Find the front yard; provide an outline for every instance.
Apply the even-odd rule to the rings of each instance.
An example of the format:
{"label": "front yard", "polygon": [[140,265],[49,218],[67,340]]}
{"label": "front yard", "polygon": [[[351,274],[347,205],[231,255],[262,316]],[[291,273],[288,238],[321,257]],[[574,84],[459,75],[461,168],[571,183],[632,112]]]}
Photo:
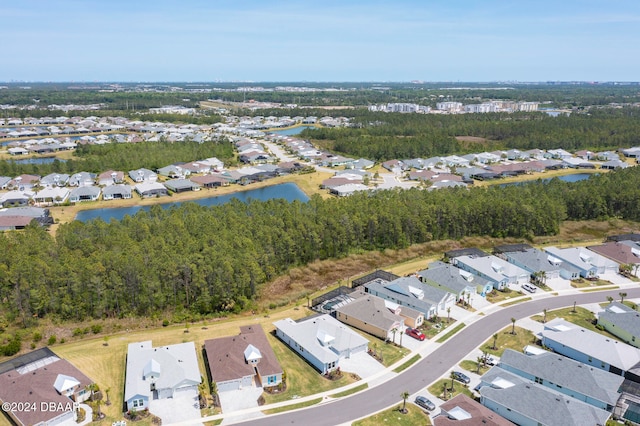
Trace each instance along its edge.
{"label": "front yard", "polygon": [[428,426],[433,425],[430,418],[420,407],[413,405],[408,399],[407,401],[406,408],[408,412],[407,414],[402,414],[397,408],[402,408],[402,402],[399,403],[398,406],[381,412],[372,416],[352,423],[353,426],[377,426],[382,425],[407,426],[424,425]]}
{"label": "front yard", "polygon": [[[446,401],[456,396],[461,393],[464,394],[474,400],[476,397],[467,385],[455,380],[453,382],[453,389],[452,386],[452,382],[451,378],[443,378],[438,381],[432,385],[428,388],[428,392],[442,400]],[[446,398],[445,395],[445,386],[446,388]]]}
{"label": "front yard", "polygon": [[484,351],[496,356],[500,357],[505,349],[509,348],[519,352],[521,352],[525,346],[535,343],[537,339],[531,331],[517,326],[515,328],[516,335],[511,334],[512,326],[509,326],[504,329],[496,333],[496,349],[494,349],[494,338],[492,337],[480,346],[480,350]]}

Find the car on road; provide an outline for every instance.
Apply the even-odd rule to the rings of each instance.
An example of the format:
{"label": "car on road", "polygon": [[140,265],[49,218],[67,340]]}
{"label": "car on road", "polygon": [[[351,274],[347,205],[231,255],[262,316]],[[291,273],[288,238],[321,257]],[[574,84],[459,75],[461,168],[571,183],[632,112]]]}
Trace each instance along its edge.
{"label": "car on road", "polygon": [[469,384],[471,380],[470,379],[468,376],[461,372],[457,371],[453,371],[453,375],[454,379],[465,384]]}
{"label": "car on road", "polygon": [[522,287],[525,290],[531,293],[535,293],[537,289],[536,287],[530,284],[523,284]]}
{"label": "car on road", "polygon": [[423,396],[417,396],[414,402],[417,405],[427,410],[431,411],[435,409],[435,405],[432,401],[427,398]]}
{"label": "car on road", "polygon": [[418,340],[423,341],[425,340],[425,335],[419,330],[414,328],[408,327],[405,332],[408,335]]}

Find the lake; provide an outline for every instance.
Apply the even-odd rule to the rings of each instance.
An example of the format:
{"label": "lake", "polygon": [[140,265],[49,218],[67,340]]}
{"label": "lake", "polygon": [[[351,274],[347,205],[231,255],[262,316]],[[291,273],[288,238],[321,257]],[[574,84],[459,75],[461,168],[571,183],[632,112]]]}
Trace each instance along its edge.
{"label": "lake", "polygon": [[[573,174],[558,176],[557,178],[562,181],[569,182],[576,182],[587,179],[591,176],[597,175],[597,173],[577,173]],[[535,182],[538,180],[530,180],[526,181],[508,183],[498,185],[502,187],[513,185],[518,185],[525,184],[531,182]],[[544,178],[546,179],[541,179],[543,183],[549,182],[552,178]]]}
{"label": "lake", "polygon": [[[290,202],[295,200],[306,202],[310,199],[295,183],[285,183],[250,190],[193,200],[184,202],[192,202],[207,207],[224,204],[234,198],[244,202],[255,200],[266,201],[272,199],[284,199]],[[143,210],[148,211],[152,206],[131,206],[133,207],[105,208],[79,211],[74,220],[85,222],[93,219],[100,218],[107,222],[112,219],[121,220],[127,215],[135,215],[138,211]],[[168,208],[181,205],[183,202],[167,202],[159,204],[162,208]]]}
{"label": "lake", "polygon": [[276,134],[289,136],[296,135],[300,133],[304,130],[307,129],[312,129],[317,128],[314,126],[301,126],[292,128],[288,129],[282,130],[269,131],[269,133],[273,133]]}
{"label": "lake", "polygon": [[32,158],[17,160],[13,160],[17,164],[50,164],[57,160],[60,162],[64,162],[68,161],[64,159],[60,159],[53,157],[48,157],[46,158]]}

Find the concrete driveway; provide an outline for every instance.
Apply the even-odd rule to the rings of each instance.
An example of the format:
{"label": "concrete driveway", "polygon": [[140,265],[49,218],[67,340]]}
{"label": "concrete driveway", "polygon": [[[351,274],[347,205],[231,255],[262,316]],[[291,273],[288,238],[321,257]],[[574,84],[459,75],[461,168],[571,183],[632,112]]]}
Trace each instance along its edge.
{"label": "concrete driveway", "polygon": [[201,418],[201,413],[199,408],[198,395],[198,391],[194,389],[182,391],[172,398],[158,399],[150,401],[149,407],[149,411],[162,419],[162,424],[167,425],[194,419]]}
{"label": "concrete driveway", "polygon": [[615,273],[609,273],[600,275],[601,280],[605,280],[618,285],[623,284],[627,284],[632,282],[633,281],[619,274]]}
{"label": "concrete driveway", "polygon": [[571,281],[561,278],[555,278],[553,279],[547,279],[546,281],[546,285],[555,291],[564,290],[568,290],[572,289],[571,285]]}
{"label": "concrete driveway", "polygon": [[371,356],[365,352],[360,352],[356,354],[352,354],[350,358],[344,358],[340,360],[340,368],[342,372],[347,372],[356,374],[363,379],[385,370],[385,367]]}
{"label": "concrete driveway", "polygon": [[[258,399],[263,392],[263,389],[258,387],[246,387],[242,389],[219,392],[220,403],[222,407],[223,413],[230,413],[237,412],[251,408],[258,407]],[[242,421],[263,417],[265,415],[260,412],[251,412],[249,413],[238,413],[237,415],[225,416],[224,420],[221,424],[231,424]]]}

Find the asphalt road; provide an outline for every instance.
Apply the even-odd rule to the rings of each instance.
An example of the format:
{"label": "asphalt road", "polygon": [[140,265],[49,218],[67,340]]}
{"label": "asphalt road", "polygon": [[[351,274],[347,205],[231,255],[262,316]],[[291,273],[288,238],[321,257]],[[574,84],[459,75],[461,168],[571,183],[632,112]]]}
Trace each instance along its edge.
{"label": "asphalt road", "polygon": [[574,301],[581,304],[606,302],[608,296],[619,298],[618,292],[623,291],[627,293],[627,298],[640,298],[640,288],[627,288],[602,292],[593,292],[551,297],[525,302],[499,310],[476,321],[451,338],[428,356],[387,382],[360,393],[324,404],[310,407],[310,408],[252,420],[241,424],[267,426],[279,426],[287,424],[310,426],[323,426],[343,424],[378,411],[382,408],[401,402],[401,392],[407,391],[412,395],[440,378],[469,353],[489,338],[497,331],[511,324],[511,318],[521,319],[542,312],[544,308],[550,310],[573,305]]}

